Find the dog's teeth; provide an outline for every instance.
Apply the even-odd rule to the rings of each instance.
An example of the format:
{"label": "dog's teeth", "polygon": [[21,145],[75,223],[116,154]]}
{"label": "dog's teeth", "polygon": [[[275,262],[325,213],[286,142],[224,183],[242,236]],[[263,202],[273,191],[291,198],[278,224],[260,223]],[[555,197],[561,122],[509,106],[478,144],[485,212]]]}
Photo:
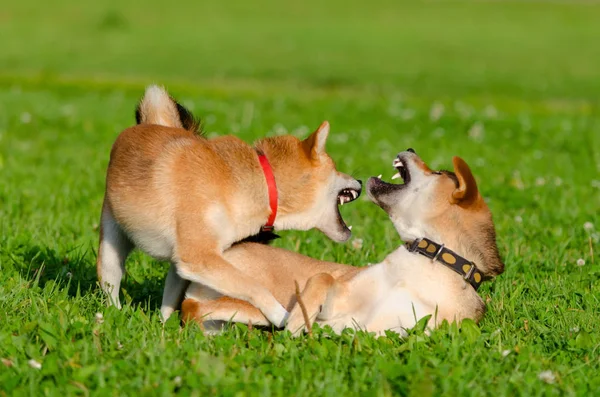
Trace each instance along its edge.
{"label": "dog's teeth", "polygon": [[352,230],[352,225],[348,226],[348,229],[351,230]]}
{"label": "dog's teeth", "polygon": [[382,178],[382,174],[381,173],[378,177],[378,179],[381,179]]}
{"label": "dog's teeth", "polygon": [[400,173],[399,172],[395,174],[394,174],[391,179],[393,180],[401,177]]}
{"label": "dog's teeth", "polygon": [[353,199],[356,199],[358,197],[358,193],[356,191],[352,190],[351,189],[351,193],[353,197]]}

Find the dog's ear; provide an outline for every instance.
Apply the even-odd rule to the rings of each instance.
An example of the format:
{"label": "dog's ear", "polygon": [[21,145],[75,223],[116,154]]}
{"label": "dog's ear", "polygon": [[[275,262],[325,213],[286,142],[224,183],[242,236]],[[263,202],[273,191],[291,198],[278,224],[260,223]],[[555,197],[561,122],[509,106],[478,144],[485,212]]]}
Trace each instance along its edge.
{"label": "dog's ear", "polygon": [[314,160],[318,160],[322,154],[325,154],[325,146],[327,138],[329,134],[330,127],[328,122],[324,121],[315,132],[314,132],[307,138],[302,142],[303,147],[309,157]]}
{"label": "dog's ear", "polygon": [[458,181],[458,186],[452,193],[450,201],[454,204],[462,203],[463,204],[469,204],[474,202],[479,195],[477,185],[474,177],[469,167],[465,161],[459,157],[455,156],[453,159],[454,172]]}

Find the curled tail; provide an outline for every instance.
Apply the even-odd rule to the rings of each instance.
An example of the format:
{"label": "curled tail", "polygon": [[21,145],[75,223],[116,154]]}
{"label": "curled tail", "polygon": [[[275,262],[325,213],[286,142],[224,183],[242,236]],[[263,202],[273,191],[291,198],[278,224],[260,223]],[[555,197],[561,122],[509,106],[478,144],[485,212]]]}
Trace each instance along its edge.
{"label": "curled tail", "polygon": [[175,101],[167,92],[164,88],[156,85],[147,86],[145,93],[136,110],[136,120],[138,124],[155,124],[170,127],[179,128],[183,128],[194,133],[200,133],[200,122],[194,118],[190,111]]}

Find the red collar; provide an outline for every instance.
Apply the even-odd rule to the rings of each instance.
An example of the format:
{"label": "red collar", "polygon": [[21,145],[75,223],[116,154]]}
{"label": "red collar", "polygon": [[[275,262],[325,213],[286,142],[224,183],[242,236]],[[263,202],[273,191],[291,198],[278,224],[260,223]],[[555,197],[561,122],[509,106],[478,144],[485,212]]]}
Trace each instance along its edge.
{"label": "red collar", "polygon": [[259,153],[258,155],[260,164],[261,164],[266,180],[268,189],[269,201],[271,212],[267,221],[261,228],[261,232],[272,232],[274,228],[274,222],[277,214],[278,194],[277,188],[275,180],[271,166],[265,154]]}

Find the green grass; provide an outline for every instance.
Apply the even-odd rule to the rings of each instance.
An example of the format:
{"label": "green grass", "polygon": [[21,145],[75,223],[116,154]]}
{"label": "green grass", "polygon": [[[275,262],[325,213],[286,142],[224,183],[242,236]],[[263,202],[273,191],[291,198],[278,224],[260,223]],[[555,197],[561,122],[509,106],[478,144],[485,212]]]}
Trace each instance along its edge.
{"label": "green grass", "polygon": [[[600,5],[590,2],[341,2],[307,1],[285,6],[277,2],[188,2],[162,6],[157,2],[72,3],[63,0],[46,4],[24,1],[3,5],[0,16],[0,271],[0,395],[199,395],[514,395],[596,395],[600,390],[600,218],[600,68],[599,23]],[[311,337],[291,338],[286,332],[267,332],[236,325],[219,337],[205,337],[196,326],[181,328],[176,317],[161,325],[157,312],[166,266],[138,253],[129,258],[124,294],[128,303],[122,311],[107,307],[96,286],[95,267],[98,222],[110,146],[120,130],[134,123],[133,110],[147,83],[160,82],[204,119],[208,134],[234,133],[249,142],[262,135],[286,132],[303,135],[327,118],[333,126],[328,148],[339,168],[363,179],[371,175],[392,176],[391,160],[397,152],[412,146],[433,167],[450,167],[453,154],[462,156],[470,163],[494,215],[506,273],[480,289],[489,309],[479,327],[448,325],[428,336],[415,329],[405,340],[393,335],[383,338],[348,331],[339,337],[322,328]],[[315,257],[360,265],[379,261],[401,242],[384,213],[364,199],[342,209],[362,247],[333,243],[317,232],[285,232],[276,244]],[[27,363],[32,358],[43,365],[38,371]],[[554,382],[542,379],[549,370]]]}

